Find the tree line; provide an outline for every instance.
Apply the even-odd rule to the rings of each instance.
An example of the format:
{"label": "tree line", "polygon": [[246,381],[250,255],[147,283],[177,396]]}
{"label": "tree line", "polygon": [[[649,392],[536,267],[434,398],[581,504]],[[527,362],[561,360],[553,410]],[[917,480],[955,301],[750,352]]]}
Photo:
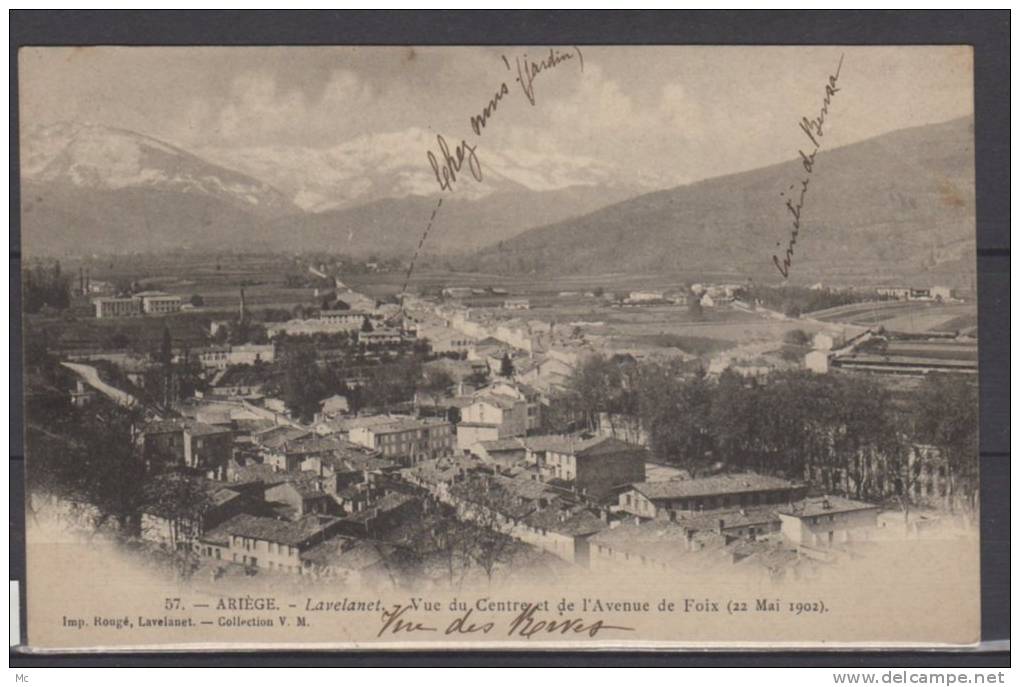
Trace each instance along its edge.
{"label": "tree line", "polygon": [[877,378],[838,374],[818,375],[805,371],[774,371],[764,377],[746,378],[730,370],[711,380],[702,372],[690,373],[677,363],[633,363],[622,365],[603,356],[595,356],[578,367],[551,417],[559,430],[598,428],[600,424],[628,421],[639,424],[657,461],[681,466],[695,475],[722,469],[747,470],[805,480],[832,492],[865,499],[906,496],[919,477],[920,463],[911,457],[915,444],[933,447],[941,458],[939,465],[948,486],[947,501],[974,505],[978,486],[977,463],[978,402],[976,382],[959,376],[931,375],[924,378],[915,394],[895,394]]}

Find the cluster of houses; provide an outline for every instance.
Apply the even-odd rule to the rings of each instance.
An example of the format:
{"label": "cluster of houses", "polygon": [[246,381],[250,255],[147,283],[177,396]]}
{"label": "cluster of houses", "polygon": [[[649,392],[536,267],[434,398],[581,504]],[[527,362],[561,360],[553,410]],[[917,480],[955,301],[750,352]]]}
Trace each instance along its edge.
{"label": "cluster of houses", "polygon": [[[755,565],[773,575],[795,571],[805,558],[824,558],[827,551],[873,535],[879,509],[873,505],[834,496],[810,494],[805,485],[780,477],[748,473],[697,475],[652,463],[641,427],[553,436],[543,433],[550,401],[596,346],[551,323],[491,316],[454,303],[435,303],[407,296],[402,306],[381,305],[348,289],[328,294],[314,317],[275,324],[273,333],[356,332],[362,342],[400,343],[410,338],[427,339],[433,352],[458,354],[426,364],[444,368],[456,382],[452,393],[416,394],[412,414],[352,415],[346,397],[327,397],[311,424],[294,421],[279,401],[263,395],[267,371],[277,354],[273,344],[212,346],[192,351],[212,379],[213,393],[178,407],[182,417],[155,421],[144,427],[137,438],[145,461],[184,468],[205,498],[198,512],[154,507],[143,519],[143,537],[193,552],[219,566],[364,580],[379,576],[407,552],[395,534],[438,509],[525,543],[573,565],[595,569],[623,566],[660,568],[717,563]],[[696,297],[709,306],[733,298],[726,287],[710,286],[683,293],[634,292],[621,302],[626,305],[652,304]],[[526,299],[506,299],[504,309],[526,311],[530,306]],[[151,293],[141,297],[139,309],[162,307]]]}
{"label": "cluster of houses", "polygon": [[610,436],[587,433],[563,435],[541,434],[541,396],[525,384],[502,380],[454,400],[460,405],[461,421],[404,415],[349,416],[340,403],[309,427],[273,415],[258,415],[244,402],[220,407],[210,400],[189,411],[189,417],[151,422],[138,436],[145,461],[186,467],[208,499],[200,513],[146,512],[143,531],[147,538],[186,548],[217,565],[358,580],[378,578],[406,552],[392,534],[443,504],[459,519],[492,529],[574,565],[596,569],[624,565],[670,568],[687,559],[743,561],[758,553],[774,576],[776,559],[794,565],[804,557],[823,558],[826,550],[869,537],[877,524],[877,506],[832,496],[810,497],[804,485],[778,477],[748,473],[692,477],[682,471],[652,464],[646,447]]}

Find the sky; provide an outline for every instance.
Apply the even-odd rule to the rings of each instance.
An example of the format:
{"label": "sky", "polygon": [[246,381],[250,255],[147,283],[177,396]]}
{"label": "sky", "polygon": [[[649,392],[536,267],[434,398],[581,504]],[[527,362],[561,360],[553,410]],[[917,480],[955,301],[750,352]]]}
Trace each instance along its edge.
{"label": "sky", "polygon": [[[798,126],[801,118],[818,116],[829,75],[843,62],[826,122],[825,147],[836,147],[898,129],[972,115],[972,55],[969,47],[659,47],[557,46],[558,54],[571,56],[534,77],[534,105],[516,81],[515,59],[548,59],[550,48],[464,47],[349,47],[137,48],[131,47],[23,48],[19,51],[21,127],[68,121],[95,123],[144,133],[199,153],[204,149],[238,150],[282,146],[326,149],[361,136],[418,129],[475,145],[483,165],[485,149],[515,149],[601,161],[617,169],[622,179],[657,179],[670,184],[690,182],[796,158],[806,139]],[[479,136],[474,134],[469,123],[506,82],[508,90]]]}

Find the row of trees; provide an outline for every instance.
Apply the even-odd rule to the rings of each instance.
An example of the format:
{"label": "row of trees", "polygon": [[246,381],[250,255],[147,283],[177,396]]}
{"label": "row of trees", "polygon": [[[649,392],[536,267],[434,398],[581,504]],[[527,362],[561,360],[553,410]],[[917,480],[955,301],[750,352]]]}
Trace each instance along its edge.
{"label": "row of trees", "polygon": [[801,314],[861,302],[889,299],[873,291],[821,288],[815,289],[797,286],[788,286],[747,285],[738,290],[734,296],[749,303],[759,303],[771,309],[782,311],[786,315],[795,317]]}
{"label": "row of trees", "polygon": [[934,375],[924,379],[918,392],[909,397],[894,397],[887,387],[872,379],[846,375],[816,375],[802,371],[775,371],[763,379],[747,379],[728,370],[715,382],[700,374],[685,374],[679,365],[654,363],[621,365],[598,355],[579,367],[561,401],[560,430],[580,426],[594,429],[603,418],[635,421],[647,434],[651,449],[658,460],[679,465],[695,473],[726,467],[812,479],[831,491],[844,491],[862,499],[908,493],[917,476],[918,464],[910,458],[913,444],[933,445],[942,457],[950,494],[969,498],[977,491],[977,385],[960,377]]}
{"label": "row of trees", "polygon": [[61,310],[70,307],[70,278],[62,273],[60,262],[56,261],[52,266],[38,265],[26,269],[23,276],[23,308],[26,313],[34,314],[39,312],[45,307]]}

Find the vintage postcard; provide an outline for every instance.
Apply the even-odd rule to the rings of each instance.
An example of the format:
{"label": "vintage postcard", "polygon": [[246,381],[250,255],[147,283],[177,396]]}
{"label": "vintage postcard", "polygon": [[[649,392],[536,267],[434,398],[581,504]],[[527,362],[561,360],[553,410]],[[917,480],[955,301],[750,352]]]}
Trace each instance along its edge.
{"label": "vintage postcard", "polygon": [[18,55],[27,535],[27,650],[278,649],[968,647],[980,640],[977,309],[972,48],[965,46],[545,46],[506,47],[23,47]]}

